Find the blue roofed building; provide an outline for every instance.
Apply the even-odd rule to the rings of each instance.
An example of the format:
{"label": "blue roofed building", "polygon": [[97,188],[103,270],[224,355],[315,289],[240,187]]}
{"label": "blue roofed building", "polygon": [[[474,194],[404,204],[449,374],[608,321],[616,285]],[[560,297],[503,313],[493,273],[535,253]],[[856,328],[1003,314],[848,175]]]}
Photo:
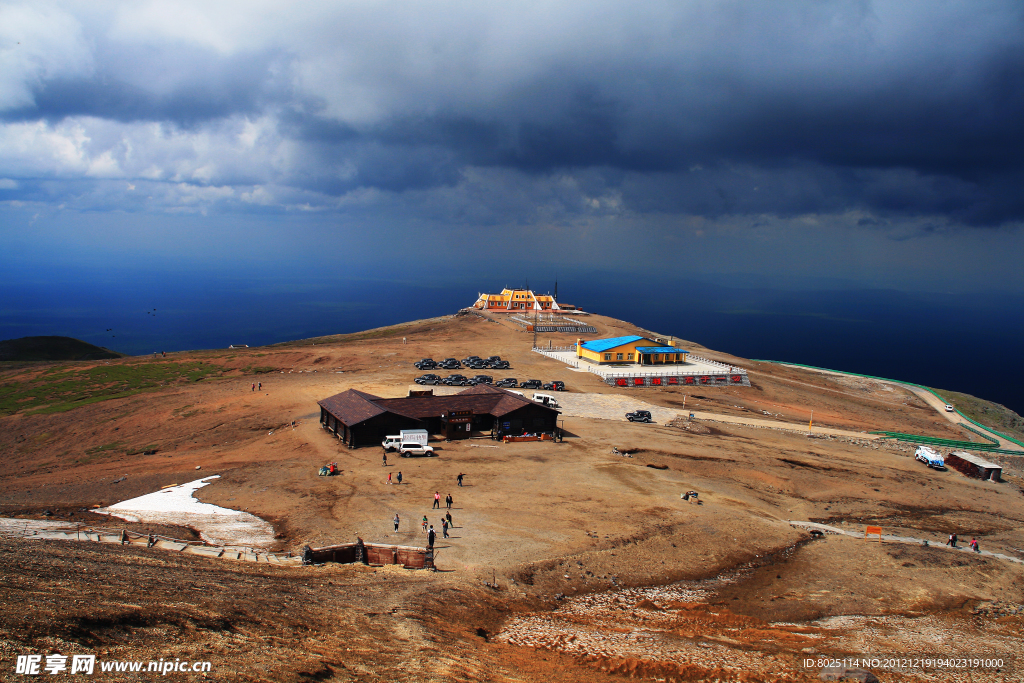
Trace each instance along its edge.
{"label": "blue roofed building", "polygon": [[597,364],[614,364],[618,363],[646,365],[664,365],[685,363],[688,351],[641,336],[630,335],[611,338],[586,341],[578,340],[576,347],[576,357]]}

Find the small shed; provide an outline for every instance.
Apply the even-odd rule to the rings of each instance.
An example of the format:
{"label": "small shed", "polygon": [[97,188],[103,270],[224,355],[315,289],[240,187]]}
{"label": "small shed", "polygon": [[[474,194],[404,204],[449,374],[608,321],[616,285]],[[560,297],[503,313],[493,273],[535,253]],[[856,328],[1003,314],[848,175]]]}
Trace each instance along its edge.
{"label": "small shed", "polygon": [[950,454],[946,459],[945,464],[970,477],[977,478],[982,480],[1001,481],[1002,466],[979,457],[962,451],[958,451]]}

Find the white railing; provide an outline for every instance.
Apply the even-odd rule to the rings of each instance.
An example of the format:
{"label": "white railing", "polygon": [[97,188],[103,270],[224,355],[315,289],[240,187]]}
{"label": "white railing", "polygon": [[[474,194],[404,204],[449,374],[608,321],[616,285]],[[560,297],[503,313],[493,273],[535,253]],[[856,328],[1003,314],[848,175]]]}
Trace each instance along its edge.
{"label": "white railing", "polygon": [[733,372],[741,369],[734,366],[717,361],[702,357],[691,353],[692,354],[688,354],[688,358],[692,359],[715,366],[717,366],[725,369],[729,372]]}
{"label": "white railing", "polygon": [[561,362],[569,366],[580,368],[578,359],[574,358],[566,358],[557,354],[560,352],[575,352],[575,346],[567,347],[553,347],[549,348],[533,347],[533,351],[557,361]]}

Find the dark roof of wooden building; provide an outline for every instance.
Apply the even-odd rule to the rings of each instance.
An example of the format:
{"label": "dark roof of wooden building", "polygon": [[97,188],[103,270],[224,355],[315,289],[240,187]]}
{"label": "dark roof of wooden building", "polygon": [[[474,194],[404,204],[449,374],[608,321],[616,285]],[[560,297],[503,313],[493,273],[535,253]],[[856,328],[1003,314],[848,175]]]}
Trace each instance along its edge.
{"label": "dark roof of wooden building", "polygon": [[318,404],[344,423],[351,426],[359,423],[386,412],[384,409],[374,403],[378,397],[353,389],[351,389],[319,401]]}
{"label": "dark roof of wooden building", "polygon": [[488,414],[499,418],[526,406],[534,406],[557,413],[555,409],[502,389],[484,385],[478,385],[449,396],[408,397],[385,399],[352,389],[317,402],[339,420],[350,427],[386,412],[418,420],[440,417],[444,413],[455,411],[471,411],[475,414]]}

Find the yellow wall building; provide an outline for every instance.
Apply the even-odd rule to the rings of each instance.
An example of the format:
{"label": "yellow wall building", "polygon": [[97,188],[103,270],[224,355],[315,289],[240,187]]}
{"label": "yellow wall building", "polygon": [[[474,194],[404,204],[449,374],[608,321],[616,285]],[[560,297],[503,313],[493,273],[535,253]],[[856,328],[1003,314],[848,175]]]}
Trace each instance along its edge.
{"label": "yellow wall building", "polygon": [[646,365],[678,364],[686,362],[687,351],[639,336],[624,336],[614,338],[586,341],[578,340],[576,347],[577,357],[598,364],[611,364],[622,363]]}
{"label": "yellow wall building", "polygon": [[[478,300],[473,305],[476,309],[494,312],[509,312],[513,313],[536,312],[564,312],[566,307],[560,306],[552,295],[539,295],[528,289],[503,289],[500,294],[479,294]],[[575,307],[568,307],[569,310],[575,310]]]}

